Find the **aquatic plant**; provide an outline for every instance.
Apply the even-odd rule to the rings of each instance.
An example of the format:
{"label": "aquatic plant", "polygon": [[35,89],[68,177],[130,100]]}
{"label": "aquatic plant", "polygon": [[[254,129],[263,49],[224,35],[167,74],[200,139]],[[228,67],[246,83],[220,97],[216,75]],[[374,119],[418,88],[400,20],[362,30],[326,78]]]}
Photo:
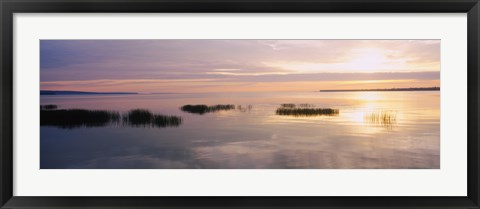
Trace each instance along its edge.
{"label": "aquatic plant", "polygon": [[[292,103],[284,103],[280,105],[283,108],[293,108],[297,107],[297,105]],[[315,107],[315,105],[306,103],[301,103],[303,104],[299,104],[298,106],[304,108],[310,108]]]}
{"label": "aquatic plant", "polygon": [[161,127],[177,126],[181,125],[182,121],[182,117],[172,116],[158,115],[154,115],[153,118],[152,122],[152,126]]}
{"label": "aquatic plant", "polygon": [[151,113],[149,110],[141,109],[133,109],[123,116],[123,120],[124,124],[127,124],[133,126],[147,126],[158,127],[179,126],[182,122],[182,118],[177,116],[170,116],[155,114]]}
{"label": "aquatic plant", "polygon": [[294,108],[297,106],[295,104],[291,103],[285,103],[280,105],[282,106],[280,107],[285,108]]}
{"label": "aquatic plant", "polygon": [[69,128],[67,129],[82,127],[102,127],[111,124],[120,124],[120,118],[123,122],[123,125],[127,125],[135,127],[142,126],[160,127],[177,126],[181,125],[182,121],[182,118],[177,116],[169,116],[151,113],[150,111],[142,109],[137,109],[131,110],[122,116],[120,113],[112,111],[96,110],[72,109],[50,110],[52,109],[46,110],[42,109],[40,113],[40,126],[54,126],[62,128]]}
{"label": "aquatic plant", "polygon": [[246,111],[250,112],[250,111],[253,107],[252,105],[248,105],[245,107],[241,105],[238,105],[237,107],[237,111],[238,110],[242,112],[246,112]]}
{"label": "aquatic plant", "polygon": [[219,104],[217,105],[209,106],[208,109],[209,112],[213,112],[223,110],[228,110],[235,109],[235,105],[231,104],[225,104],[227,105]]}
{"label": "aquatic plant", "polygon": [[185,112],[200,114],[203,114],[208,112],[208,106],[206,105],[185,105],[181,107],[181,110]]}
{"label": "aquatic plant", "polygon": [[43,110],[53,110],[58,108],[58,106],[53,104],[50,104],[46,105],[40,105],[40,109]]}
{"label": "aquatic plant", "polygon": [[137,126],[150,124],[153,118],[153,114],[148,110],[142,109],[135,109],[128,111],[124,116],[123,114],[123,119],[124,123],[127,123],[131,125]]}
{"label": "aquatic plant", "polygon": [[299,104],[300,107],[307,108],[315,107],[315,105],[314,104],[302,103],[304,104]]}
{"label": "aquatic plant", "polygon": [[278,115],[283,115],[302,116],[317,116],[321,115],[334,116],[339,114],[339,110],[338,109],[324,108],[288,108],[280,107],[282,108],[277,108],[276,113]]}
{"label": "aquatic plant", "polygon": [[62,128],[88,127],[101,127],[113,122],[118,122],[120,118],[120,113],[112,111],[96,110],[72,109],[62,109],[58,110],[40,110],[40,126],[56,126]]}
{"label": "aquatic plant", "polygon": [[364,115],[364,119],[369,122],[371,123],[385,125],[392,125],[396,123],[396,119],[397,113],[394,111],[381,111],[379,112],[375,112],[367,113]]}
{"label": "aquatic plant", "polygon": [[211,112],[214,112],[222,110],[228,110],[235,109],[235,105],[231,104],[221,104],[210,106],[208,106],[204,104],[197,105],[193,105],[187,104],[189,105],[185,105],[180,108],[182,111],[192,113],[199,114],[203,114]]}

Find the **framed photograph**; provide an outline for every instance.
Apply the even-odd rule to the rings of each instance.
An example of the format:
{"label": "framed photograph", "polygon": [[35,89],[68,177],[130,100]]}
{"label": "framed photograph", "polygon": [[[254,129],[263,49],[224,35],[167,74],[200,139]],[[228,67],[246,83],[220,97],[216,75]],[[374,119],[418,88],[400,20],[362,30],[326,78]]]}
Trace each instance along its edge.
{"label": "framed photograph", "polygon": [[285,0],[233,1],[199,0],[171,1],[163,0],[141,1],[118,0],[68,1],[15,1],[1,0],[2,15],[1,131],[0,208],[350,208],[479,208],[479,137],[479,5],[478,0],[358,1],[297,1]]}

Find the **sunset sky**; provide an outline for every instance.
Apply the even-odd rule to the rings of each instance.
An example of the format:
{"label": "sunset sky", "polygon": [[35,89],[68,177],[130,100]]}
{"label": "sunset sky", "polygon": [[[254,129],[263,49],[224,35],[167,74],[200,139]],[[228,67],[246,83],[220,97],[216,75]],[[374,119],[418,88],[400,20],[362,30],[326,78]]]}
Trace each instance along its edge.
{"label": "sunset sky", "polygon": [[65,90],[105,92],[112,91],[122,91],[146,93],[161,92],[193,93],[198,92],[236,92],[269,91],[317,91],[321,89],[343,89],[425,87],[440,86],[440,40],[40,40],[40,77],[42,90]]}

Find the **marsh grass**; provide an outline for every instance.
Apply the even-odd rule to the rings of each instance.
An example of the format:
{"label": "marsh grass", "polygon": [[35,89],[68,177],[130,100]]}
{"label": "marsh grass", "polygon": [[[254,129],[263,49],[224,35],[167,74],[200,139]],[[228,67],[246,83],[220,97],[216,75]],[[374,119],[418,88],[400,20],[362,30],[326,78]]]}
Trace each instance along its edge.
{"label": "marsh grass", "polygon": [[282,115],[301,116],[318,116],[322,115],[331,116],[335,116],[339,114],[339,110],[338,109],[324,108],[290,108],[280,107],[282,108],[277,108],[276,113],[278,115]]}
{"label": "marsh grass", "polygon": [[295,104],[291,103],[285,103],[280,105],[282,106],[280,107],[285,108],[294,108],[297,106]]}
{"label": "marsh grass", "polygon": [[208,112],[208,106],[206,105],[185,105],[181,107],[181,110],[185,112],[193,113],[198,114],[204,114]]}
{"label": "marsh grass", "polygon": [[174,127],[182,124],[182,118],[177,116],[169,116],[151,113],[150,111],[142,109],[136,109],[128,111],[127,113],[122,115],[118,112],[113,111],[95,110],[73,109],[61,109],[59,110],[53,109],[46,110],[41,108],[40,115],[40,126],[53,126],[66,129],[85,127],[101,127],[109,125],[126,125],[134,127],[170,127],[170,126]]}
{"label": "marsh grass", "polygon": [[72,128],[83,127],[101,127],[106,125],[110,123],[114,123],[120,121],[120,113],[112,111],[96,110],[70,109],[65,110],[61,109],[62,110],[40,110],[40,126],[55,126],[68,129]]}
{"label": "marsh grass", "polygon": [[392,125],[396,124],[397,120],[397,113],[394,111],[381,111],[379,112],[374,112],[366,113],[364,116],[364,120],[370,123],[375,124],[379,124],[383,126],[391,127]]}
{"label": "marsh grass", "polygon": [[230,110],[235,109],[235,105],[231,104],[225,104],[227,105],[219,104],[217,105],[209,106],[208,109],[209,112],[214,112],[222,110]]}
{"label": "marsh grass", "polygon": [[58,106],[57,105],[49,104],[47,105],[40,105],[40,109],[43,110],[51,110],[58,109]]}
{"label": "marsh grass", "polygon": [[144,126],[148,124],[148,126],[151,122],[153,118],[153,114],[150,111],[142,109],[134,109],[127,112],[127,113],[122,116],[124,124],[127,124],[135,126]]}
{"label": "marsh grass", "polygon": [[181,117],[173,116],[158,115],[154,115],[151,124],[153,125],[151,126],[160,127],[170,127],[179,126],[181,125],[183,121]]}
{"label": "marsh grass", "polygon": [[311,108],[316,106],[314,104],[302,103],[304,104],[299,104],[300,107],[305,108]]}
{"label": "marsh grass", "polygon": [[250,112],[253,107],[252,105],[242,106],[243,105],[238,105],[237,107],[237,111],[238,110],[242,112]]}
{"label": "marsh grass", "polygon": [[154,114],[148,110],[142,109],[133,109],[123,115],[123,119],[122,119],[124,123],[125,124],[136,127],[142,126],[145,127],[149,126],[154,127],[162,127],[177,126],[181,125],[182,121],[182,118],[177,116],[168,116],[164,115]]}
{"label": "marsh grass", "polygon": [[298,105],[291,103],[285,103],[280,105],[282,106],[280,107],[285,108],[296,108],[297,106],[303,108],[311,108],[315,107],[315,105],[306,103],[298,104]]}
{"label": "marsh grass", "polygon": [[180,109],[185,112],[197,114],[201,114],[201,115],[206,113],[215,112],[223,110],[230,110],[235,109],[235,105],[231,104],[221,104],[210,106],[208,106],[204,104],[196,105],[192,105],[188,104],[181,107]]}

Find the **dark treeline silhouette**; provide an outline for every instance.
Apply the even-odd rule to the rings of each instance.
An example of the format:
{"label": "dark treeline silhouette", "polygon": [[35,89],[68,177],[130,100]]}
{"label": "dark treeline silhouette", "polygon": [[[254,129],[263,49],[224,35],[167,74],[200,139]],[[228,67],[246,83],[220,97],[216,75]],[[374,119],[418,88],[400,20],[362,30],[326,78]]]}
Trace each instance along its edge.
{"label": "dark treeline silhouette", "polygon": [[235,109],[235,105],[231,104],[227,104],[225,105],[221,104],[210,106],[205,105],[205,104],[196,105],[192,105],[188,104],[190,105],[185,105],[180,108],[181,110],[185,112],[199,114],[203,114],[211,112],[214,112],[222,110],[230,110]]}
{"label": "dark treeline silhouette", "polygon": [[41,90],[40,93],[40,95],[96,95],[115,94],[139,94],[136,92],[93,92],[75,91],[61,91],[45,90]]}
{"label": "dark treeline silhouette", "polygon": [[53,126],[68,129],[84,127],[101,127],[109,125],[126,125],[134,127],[144,126],[145,127],[173,127],[181,125],[182,121],[182,117],[173,116],[169,116],[154,114],[147,110],[138,109],[132,110],[123,115],[118,112],[111,111],[97,110],[71,109],[40,109],[40,126]]}

